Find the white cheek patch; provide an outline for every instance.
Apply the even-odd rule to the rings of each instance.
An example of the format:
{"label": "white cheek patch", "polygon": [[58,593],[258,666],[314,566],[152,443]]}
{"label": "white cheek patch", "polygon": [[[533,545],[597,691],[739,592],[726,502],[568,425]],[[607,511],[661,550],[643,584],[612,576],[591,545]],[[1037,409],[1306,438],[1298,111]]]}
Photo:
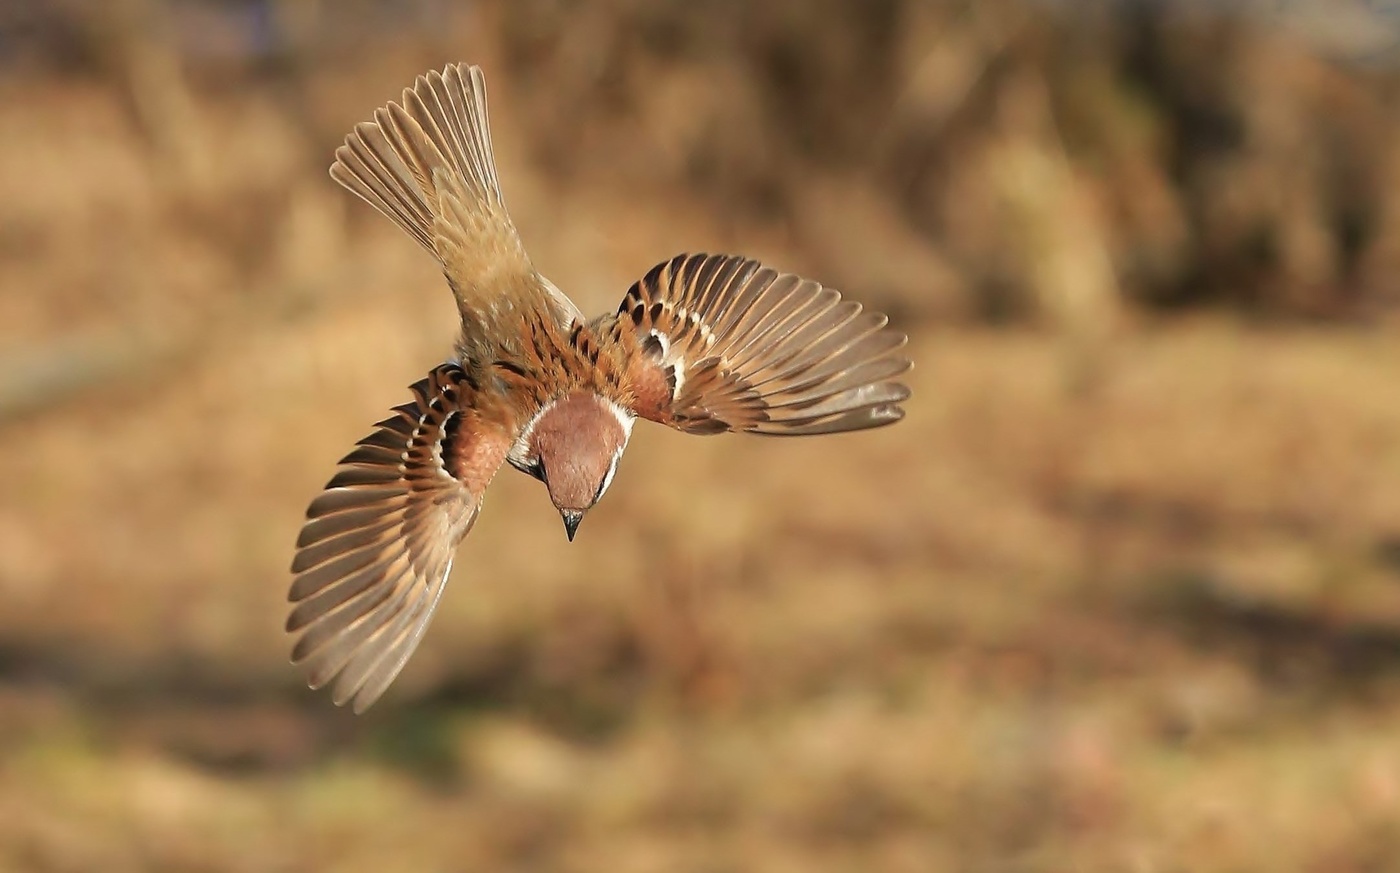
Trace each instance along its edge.
{"label": "white cheek patch", "polygon": [[619,461],[629,441],[635,420],[635,415],[609,399],[606,403],[608,408],[615,416],[623,432],[623,438],[622,443],[612,457],[610,465],[598,491],[595,501],[601,498],[608,489],[615,475]]}
{"label": "white cheek patch", "polygon": [[508,454],[509,460],[519,465],[527,465],[533,460],[530,456],[530,443],[533,431],[537,423],[548,410],[555,404],[551,402],[540,409],[529,421],[513,444]]}
{"label": "white cheek patch", "polygon": [[622,453],[620,450],[612,458],[610,466],[603,480],[598,492],[595,502],[605,494],[614,478]]}
{"label": "white cheek patch", "polygon": [[635,421],[635,416],[630,412],[615,402],[608,400],[606,404],[608,408],[616,418],[623,431],[624,435],[622,446],[624,449],[629,440]]}

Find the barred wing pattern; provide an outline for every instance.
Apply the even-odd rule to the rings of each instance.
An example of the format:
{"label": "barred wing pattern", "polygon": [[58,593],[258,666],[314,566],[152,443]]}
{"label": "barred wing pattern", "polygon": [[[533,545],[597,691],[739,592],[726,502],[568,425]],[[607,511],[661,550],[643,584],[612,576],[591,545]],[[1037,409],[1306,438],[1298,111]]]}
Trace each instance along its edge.
{"label": "barred wing pattern", "polygon": [[[333,680],[333,698],[338,706],[352,700],[355,712],[363,712],[385,691],[417,646],[431,618],[448,577],[455,549],[476,520],[484,483],[478,483],[476,494],[462,477],[466,458],[480,459],[483,448],[463,424],[463,412],[474,398],[460,367],[445,363],[411,388],[415,400],[396,408],[340,462],[341,468],[310,506],[297,543],[289,600],[295,604],[285,625],[289,632],[300,633],[291,658],[305,669],[310,686],[316,689]],[[503,445],[487,477],[504,459]]]}
{"label": "barred wing pattern", "polygon": [[643,354],[634,374],[638,416],[698,435],[738,430],[767,435],[813,435],[871,428],[896,422],[905,414],[899,404],[911,396],[908,387],[892,379],[912,367],[909,360],[897,354],[908,338],[888,328],[885,315],[866,312],[833,289],[738,256],[681,255],[658,265],[628,291],[617,317],[637,330]]}

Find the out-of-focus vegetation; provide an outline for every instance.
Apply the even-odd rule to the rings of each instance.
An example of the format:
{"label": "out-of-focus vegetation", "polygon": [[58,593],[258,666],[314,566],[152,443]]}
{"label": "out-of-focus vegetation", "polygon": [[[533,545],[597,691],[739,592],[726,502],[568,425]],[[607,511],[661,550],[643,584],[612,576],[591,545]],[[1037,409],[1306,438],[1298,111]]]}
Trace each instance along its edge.
{"label": "out-of-focus vegetation", "polygon": [[[1400,865],[1400,331],[1392,317],[1400,252],[1395,76],[1257,15],[1224,16],[1169,3],[726,2],[228,3],[0,3],[0,725],[0,867],[13,870],[1106,871],[1377,871]],[[505,194],[539,266],[591,312],[610,307],[653,262],[683,250],[738,250],[814,276],[894,315],[917,362],[908,420],[882,432],[818,440],[701,439],[640,427],[617,482],[570,546],[538,485],[507,470],[495,486],[424,646],[386,699],[360,719],[301,687],[281,631],[289,554],[302,511],[341,453],[450,347],[454,308],[428,257],[324,175],[339,137],[423,71],[457,59],[486,67]]]}

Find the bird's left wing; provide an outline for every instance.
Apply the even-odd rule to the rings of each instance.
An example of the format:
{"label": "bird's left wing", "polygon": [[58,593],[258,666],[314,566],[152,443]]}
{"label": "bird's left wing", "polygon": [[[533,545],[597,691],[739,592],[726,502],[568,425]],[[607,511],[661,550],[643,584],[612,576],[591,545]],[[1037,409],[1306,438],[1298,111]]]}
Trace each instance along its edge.
{"label": "bird's left wing", "polygon": [[455,549],[474,524],[485,488],[505,458],[511,439],[474,427],[474,390],[457,364],[443,364],[411,388],[414,400],[398,407],[342,461],[340,470],[311,504],[298,540],[289,599],[294,604],[285,626],[298,635],[291,658],[306,670],[309,684],[316,689],[334,679],[333,698],[337,706],[352,700],[355,712],[364,711],[386,690],[417,646],[434,611],[450,571]]}
{"label": "bird's left wing", "polygon": [[635,331],[637,342],[627,370],[638,416],[698,435],[736,430],[769,435],[811,435],[872,428],[900,420],[904,413],[899,404],[910,396],[909,388],[894,379],[909,368],[912,362],[898,353],[907,338],[888,327],[885,315],[867,312],[832,289],[792,274],[779,272],[747,258],[717,255],[682,255],[657,265],[629,290],[615,318],[618,329]]}

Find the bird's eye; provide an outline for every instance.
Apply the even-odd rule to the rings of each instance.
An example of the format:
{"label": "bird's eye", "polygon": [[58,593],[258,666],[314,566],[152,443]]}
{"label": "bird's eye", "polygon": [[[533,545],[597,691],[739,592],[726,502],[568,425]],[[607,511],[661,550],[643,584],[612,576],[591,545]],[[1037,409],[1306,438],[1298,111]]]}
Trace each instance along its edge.
{"label": "bird's eye", "polygon": [[546,482],[546,476],[542,461],[538,459],[529,460],[510,458],[510,464],[520,471],[529,475],[542,482]]}

